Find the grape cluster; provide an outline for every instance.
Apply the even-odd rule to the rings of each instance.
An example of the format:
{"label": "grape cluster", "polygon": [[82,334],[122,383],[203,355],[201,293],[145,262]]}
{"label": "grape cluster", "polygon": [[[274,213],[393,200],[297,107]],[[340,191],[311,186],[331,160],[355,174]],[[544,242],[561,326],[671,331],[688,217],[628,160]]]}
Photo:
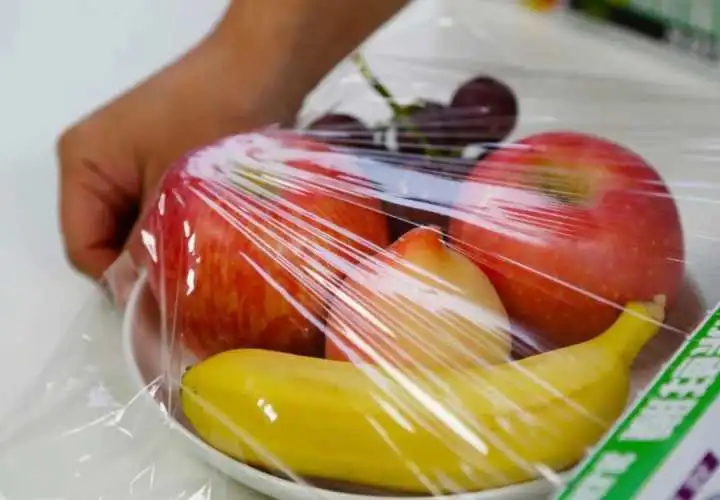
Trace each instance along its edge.
{"label": "grape cluster", "polygon": [[393,118],[389,124],[371,128],[358,118],[349,114],[331,113],[321,116],[308,125],[306,133],[329,144],[360,149],[384,149],[400,153],[460,157],[467,146],[497,143],[505,140],[515,127],[518,114],[518,104],[514,93],[510,87],[497,79],[487,76],[479,76],[459,86],[447,105],[432,101],[420,101],[404,107],[394,113]]}
{"label": "grape cluster", "polygon": [[[482,75],[471,79],[458,87],[447,104],[434,101],[419,101],[404,107],[392,103],[393,116],[389,123],[372,127],[350,114],[330,113],[320,117],[307,126],[305,134],[331,145],[352,149],[359,153],[366,152],[395,166],[397,173],[390,190],[394,192],[395,201],[385,201],[385,208],[390,216],[392,237],[396,238],[419,224],[431,224],[445,227],[447,219],[442,210],[451,205],[459,182],[481,157],[506,139],[516,126],[518,115],[518,102],[514,92],[507,84],[493,77]],[[370,82],[376,88],[382,85],[375,80]],[[379,92],[385,96],[389,94],[385,88]]]}

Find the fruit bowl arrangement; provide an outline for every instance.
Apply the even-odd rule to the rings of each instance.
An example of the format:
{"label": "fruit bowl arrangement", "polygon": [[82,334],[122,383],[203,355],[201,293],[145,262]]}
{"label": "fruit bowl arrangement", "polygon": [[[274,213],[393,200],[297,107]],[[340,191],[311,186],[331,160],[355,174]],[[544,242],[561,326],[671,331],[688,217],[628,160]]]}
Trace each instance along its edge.
{"label": "fruit bowl arrangement", "polygon": [[[166,341],[163,337],[161,315],[145,274],[141,274],[135,283],[127,304],[123,326],[123,355],[133,385],[153,409],[167,420],[174,433],[186,446],[189,453],[225,474],[237,482],[272,498],[292,500],[313,500],[321,496],[338,500],[368,500],[381,497],[385,500],[418,500],[428,496],[403,494],[357,484],[318,478],[301,478],[288,474],[278,473],[237,460],[210,445],[200,436],[184,413],[179,401],[181,384],[172,374],[184,371],[199,360],[190,352],[178,349],[172,354],[173,362],[161,361],[168,357]],[[553,482],[543,478],[498,489],[439,497],[455,500],[520,500],[540,497],[552,492]],[[561,471],[556,478],[561,481],[567,474]]]}
{"label": "fruit bowl arrangement", "polygon": [[675,317],[688,296],[684,229],[675,199],[655,167],[627,146],[585,131],[555,128],[509,140],[523,113],[512,86],[490,75],[479,75],[459,83],[447,105],[428,99],[401,105],[360,56],[354,58],[359,72],[390,110],[390,118],[370,125],[349,113],[328,113],[294,130],[265,130],[229,137],[185,156],[164,178],[156,201],[143,220],[145,274],[137,283],[127,309],[124,338],[127,363],[137,387],[153,387],[150,398],[205,460],[251,488],[281,498],[307,498],[318,495],[403,497],[446,496],[486,499],[534,498],[546,493],[598,443],[633,398],[682,340]]}

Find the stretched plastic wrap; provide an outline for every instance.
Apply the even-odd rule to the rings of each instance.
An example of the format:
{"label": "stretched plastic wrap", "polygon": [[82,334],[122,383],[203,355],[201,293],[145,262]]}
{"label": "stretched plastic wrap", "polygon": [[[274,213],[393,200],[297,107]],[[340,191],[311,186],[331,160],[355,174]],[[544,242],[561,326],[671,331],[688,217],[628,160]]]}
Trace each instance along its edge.
{"label": "stretched plastic wrap", "polygon": [[143,220],[135,274],[122,261],[107,275],[110,288],[121,300],[113,303],[100,293],[91,300],[42,376],[0,428],[0,498],[11,500],[232,499],[262,494],[291,499],[450,496],[479,499],[547,498],[604,435],[718,299],[718,191],[720,156],[717,102],[669,89],[488,66],[480,70],[467,60],[439,61],[358,56],[343,64],[310,98],[294,130],[271,128],[228,137],[188,154],[169,170]]}

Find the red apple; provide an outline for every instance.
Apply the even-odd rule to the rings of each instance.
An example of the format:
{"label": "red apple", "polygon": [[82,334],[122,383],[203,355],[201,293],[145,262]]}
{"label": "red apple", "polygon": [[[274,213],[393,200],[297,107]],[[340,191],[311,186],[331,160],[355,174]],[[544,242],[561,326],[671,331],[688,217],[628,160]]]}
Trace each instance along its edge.
{"label": "red apple", "polygon": [[358,193],[359,178],[354,157],[332,151],[329,147],[288,134],[256,133],[231,137],[189,155],[165,176],[156,202],[145,220],[142,238],[149,265],[150,285],[163,309],[167,328],[201,359],[234,348],[261,348],[307,355],[322,355],[323,339],[319,327],[324,319],[329,285],[341,278],[346,267],[388,245],[387,222],[376,199]]}
{"label": "red apple", "polygon": [[450,226],[451,239],[487,272],[515,324],[538,337],[518,340],[532,343],[544,340],[551,347],[565,346],[592,338],[610,326],[625,303],[631,300],[648,300],[662,293],[671,304],[678,293],[684,273],[683,231],[674,199],[658,173],[641,158],[626,148],[598,137],[573,132],[551,132],[532,136],[491,154],[477,165],[461,188],[456,215]]}

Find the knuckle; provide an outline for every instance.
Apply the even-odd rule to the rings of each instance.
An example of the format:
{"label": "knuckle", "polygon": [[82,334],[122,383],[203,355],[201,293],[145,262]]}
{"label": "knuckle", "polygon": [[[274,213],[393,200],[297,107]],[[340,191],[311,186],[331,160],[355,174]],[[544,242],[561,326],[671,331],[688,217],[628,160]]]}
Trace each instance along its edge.
{"label": "knuckle", "polygon": [[74,151],[76,150],[78,131],[79,130],[77,126],[72,126],[61,133],[56,142],[56,153],[60,160],[62,166],[68,158],[72,156]]}
{"label": "knuckle", "polygon": [[85,119],[68,127],[60,133],[56,140],[55,149],[56,154],[59,161],[61,170],[63,170],[74,167],[78,159],[84,155],[89,144],[92,144],[92,130],[94,126],[91,121]]}

